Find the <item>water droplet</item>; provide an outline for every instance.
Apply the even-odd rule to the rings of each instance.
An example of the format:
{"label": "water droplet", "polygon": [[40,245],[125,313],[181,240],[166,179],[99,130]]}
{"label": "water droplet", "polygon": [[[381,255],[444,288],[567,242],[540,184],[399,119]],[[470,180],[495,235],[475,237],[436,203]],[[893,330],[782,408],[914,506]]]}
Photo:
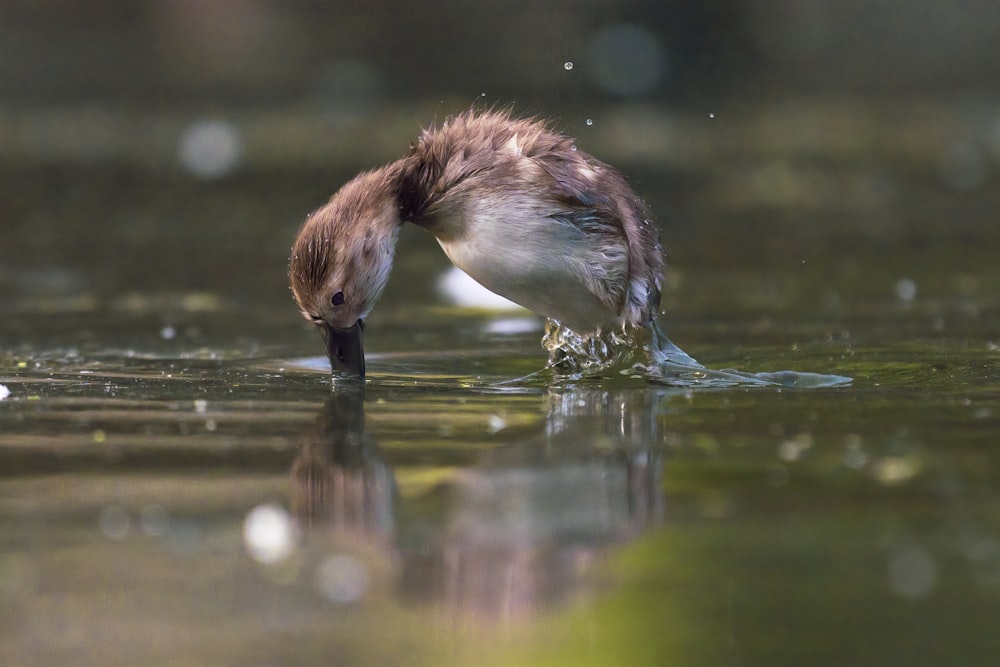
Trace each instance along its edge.
{"label": "water droplet", "polygon": [[574,65],[572,61],[566,61],[563,66],[566,71],[569,71],[573,69]]}
{"label": "water droplet", "polygon": [[708,116],[710,119],[714,119],[715,118],[715,114],[713,113],[709,113]]}
{"label": "water droplet", "polygon": [[0,385],[0,402],[10,396],[11,393],[9,389],[6,385]]}
{"label": "water droplet", "polygon": [[587,126],[591,126],[593,125],[593,121],[591,118],[587,118],[586,121],[585,120]]}
{"label": "water droplet", "polygon": [[160,333],[161,337],[165,340],[169,340],[173,339],[176,335],[176,331],[174,327],[167,325],[161,329]]}

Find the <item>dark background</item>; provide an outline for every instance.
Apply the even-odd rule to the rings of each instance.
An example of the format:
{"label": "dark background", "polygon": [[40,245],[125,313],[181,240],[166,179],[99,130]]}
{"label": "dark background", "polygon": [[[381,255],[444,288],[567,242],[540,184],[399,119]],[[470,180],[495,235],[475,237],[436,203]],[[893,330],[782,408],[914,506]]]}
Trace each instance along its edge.
{"label": "dark background", "polygon": [[[221,2],[6,1],[0,7],[0,307],[13,318],[40,314],[52,318],[42,329],[70,333],[90,316],[145,314],[169,324],[193,312],[218,313],[271,342],[288,340],[296,323],[284,277],[288,247],[299,222],[355,172],[394,159],[423,127],[472,104],[512,104],[518,113],[542,115],[578,138],[582,147],[622,169],[655,210],[675,272],[664,305],[682,316],[697,301],[702,315],[764,304],[814,317],[848,319],[877,313],[902,279],[915,283],[922,297],[959,298],[992,289],[997,273],[987,270],[997,238],[995,215],[1000,136],[997,76],[1000,69],[1000,5],[990,2],[781,0],[685,2]],[[389,318],[398,307],[435,301],[434,279],[448,265],[429,238],[407,229],[396,273],[377,316]],[[7,318],[8,344],[41,333]]]}

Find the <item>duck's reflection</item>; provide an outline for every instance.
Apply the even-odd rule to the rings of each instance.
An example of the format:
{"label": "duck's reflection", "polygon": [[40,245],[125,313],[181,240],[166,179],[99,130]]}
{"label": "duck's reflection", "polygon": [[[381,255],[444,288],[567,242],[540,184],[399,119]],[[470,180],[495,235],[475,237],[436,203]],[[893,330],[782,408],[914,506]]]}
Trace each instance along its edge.
{"label": "duck's reflection", "polygon": [[[408,600],[435,601],[459,615],[507,619],[521,617],[573,596],[600,555],[613,546],[633,538],[662,517],[662,450],[657,430],[659,392],[564,389],[552,390],[542,399],[547,418],[539,432],[494,449],[473,466],[462,469],[419,499],[408,498],[399,508],[392,471],[380,457],[374,438],[366,429],[362,393],[335,393],[324,408],[321,429],[306,439],[292,469],[293,508],[300,520],[315,532],[349,534],[381,546],[398,566],[398,589]],[[396,526],[394,516],[407,516]]]}
{"label": "duck's reflection", "polygon": [[291,471],[292,510],[305,527],[319,526],[341,533],[391,545],[393,539],[395,482],[391,470],[379,455],[375,441],[365,428],[364,393],[360,390],[339,392],[327,402],[320,418],[321,428],[305,438]]}

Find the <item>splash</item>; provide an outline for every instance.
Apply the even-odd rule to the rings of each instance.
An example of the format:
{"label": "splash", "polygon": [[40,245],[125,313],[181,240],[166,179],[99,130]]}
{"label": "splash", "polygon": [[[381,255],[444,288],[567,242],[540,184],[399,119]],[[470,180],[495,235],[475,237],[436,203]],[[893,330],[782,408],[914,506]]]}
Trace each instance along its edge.
{"label": "splash", "polygon": [[566,327],[556,320],[550,319],[546,322],[542,345],[549,354],[548,368],[560,375],[575,377],[589,376],[609,370],[626,368],[641,360],[643,350],[638,338],[638,328],[616,328],[603,331],[599,330],[591,335],[581,335]]}
{"label": "splash", "polygon": [[586,335],[578,334],[555,320],[547,320],[542,344],[550,355],[545,375],[553,375],[556,380],[573,380],[615,373],[666,385],[698,387],[783,387],[800,389],[844,386],[852,383],[852,378],[838,375],[791,371],[748,373],[733,369],[708,369],[678,347],[663,333],[656,322],[643,326],[627,325]]}

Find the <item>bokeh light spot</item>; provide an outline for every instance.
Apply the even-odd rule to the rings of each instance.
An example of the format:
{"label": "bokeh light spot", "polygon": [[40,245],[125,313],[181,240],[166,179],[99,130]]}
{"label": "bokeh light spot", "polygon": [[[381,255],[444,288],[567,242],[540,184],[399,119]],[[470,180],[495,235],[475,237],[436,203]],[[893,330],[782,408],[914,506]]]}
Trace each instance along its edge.
{"label": "bokeh light spot", "polygon": [[178,156],[183,166],[194,175],[206,179],[218,178],[230,172],[239,162],[242,150],[242,142],[240,134],[230,123],[214,120],[202,120],[189,125],[182,133],[178,149]]}
{"label": "bokeh light spot", "polygon": [[296,546],[297,530],[294,520],[285,509],[275,504],[265,504],[256,507],[248,513],[244,521],[243,532],[245,548],[252,558],[263,564],[274,564],[284,560],[292,554]]}

